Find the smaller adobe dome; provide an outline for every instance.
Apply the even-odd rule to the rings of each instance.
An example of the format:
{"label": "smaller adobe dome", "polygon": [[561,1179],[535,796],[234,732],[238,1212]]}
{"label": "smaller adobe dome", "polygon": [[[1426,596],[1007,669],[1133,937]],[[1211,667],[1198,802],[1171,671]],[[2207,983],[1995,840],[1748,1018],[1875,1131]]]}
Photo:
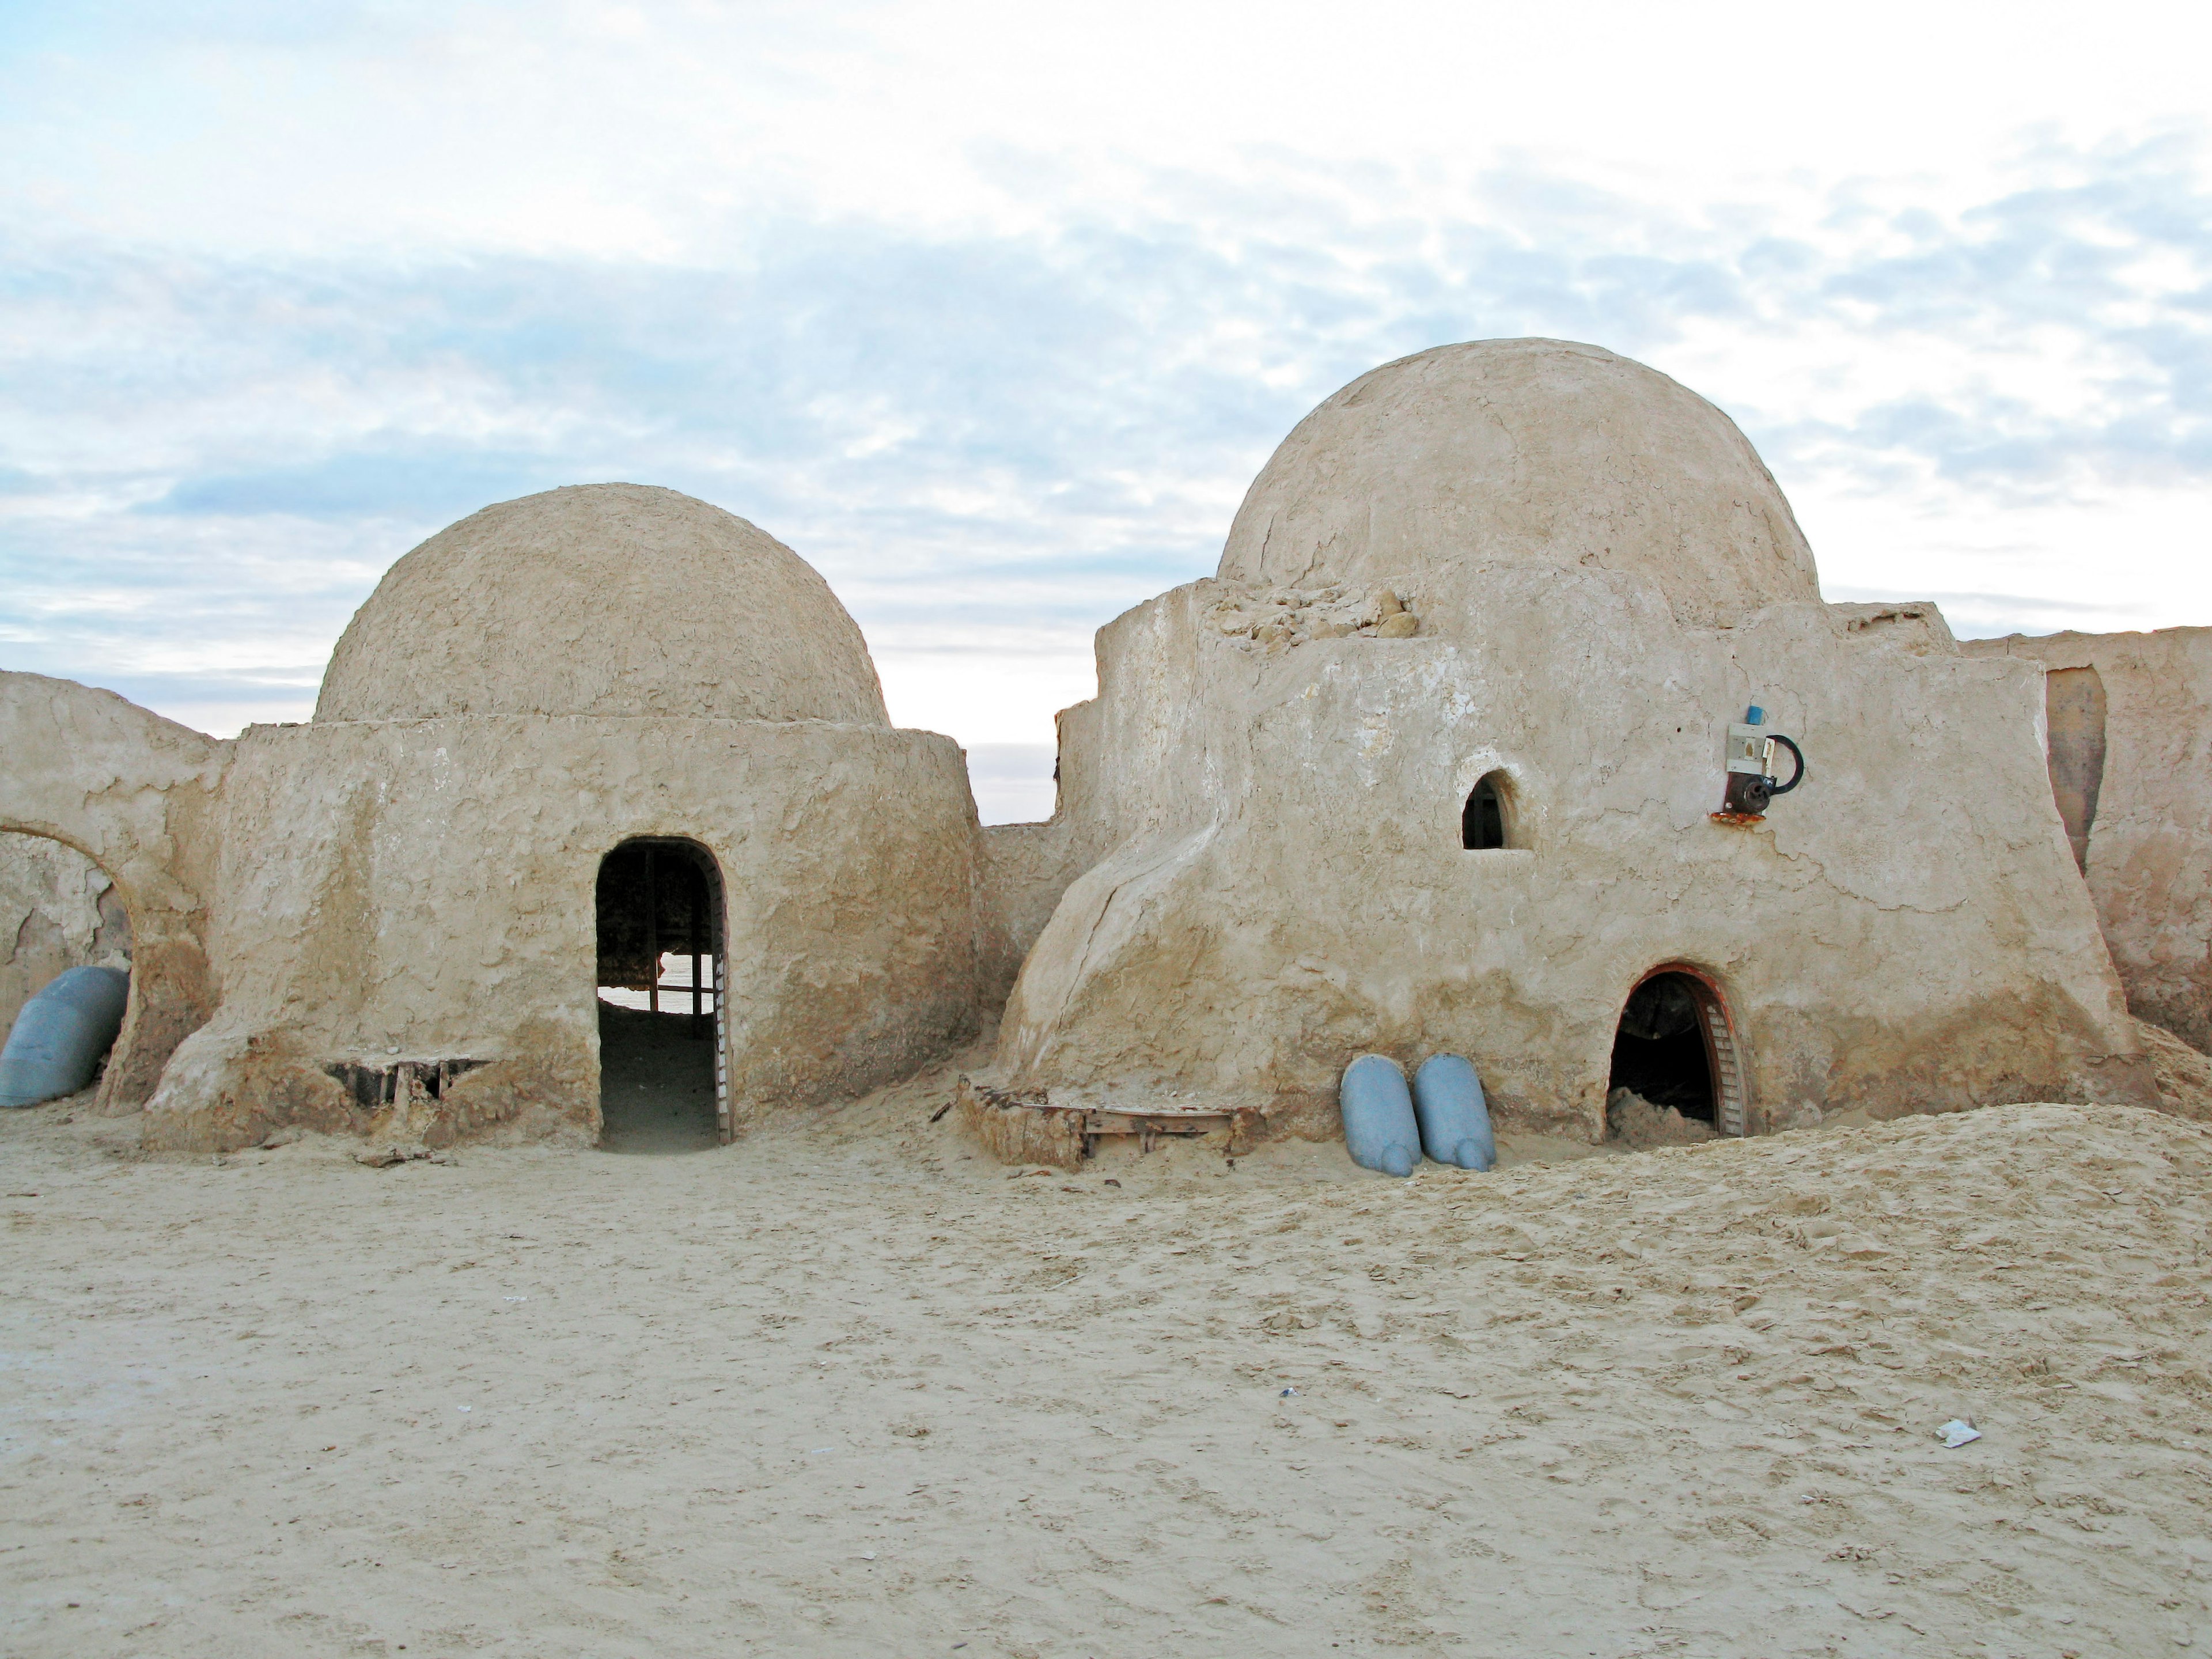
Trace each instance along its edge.
{"label": "smaller adobe dome", "polygon": [[1501,564],[1602,568],[1654,583],[1686,625],[1728,624],[1771,602],[1820,599],[1814,557],[1784,497],[1747,440],[1722,411],[1663,374],[1595,346],[1529,338],[1444,345],[1373,369],[1324,401],[1285,438],[1250,488],[1231,531],[1218,574],[1224,579],[1279,586],[1393,586],[1449,609],[1455,573]]}
{"label": "smaller adobe dome", "polygon": [[746,720],[820,720],[887,726],[880,687],[861,633],[819,574],[791,550],[743,519],[672,490],[623,483],[564,488],[489,507],[434,536],[397,562],[352,619],[333,653],[317,705],[317,721],[413,720],[474,714],[701,716]]}

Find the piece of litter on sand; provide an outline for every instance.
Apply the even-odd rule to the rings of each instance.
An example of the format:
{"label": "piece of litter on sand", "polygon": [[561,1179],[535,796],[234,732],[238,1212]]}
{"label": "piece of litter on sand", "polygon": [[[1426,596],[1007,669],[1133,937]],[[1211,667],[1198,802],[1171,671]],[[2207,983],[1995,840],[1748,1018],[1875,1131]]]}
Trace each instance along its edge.
{"label": "piece of litter on sand", "polygon": [[872,1562],[877,1559],[877,1553],[873,1552],[862,1553],[860,1559]]}
{"label": "piece of litter on sand", "polygon": [[835,1449],[831,1447],[822,1447],[823,1448],[811,1449],[807,1454],[811,1455],[828,1453]]}
{"label": "piece of litter on sand", "polygon": [[519,1303],[526,1302],[528,1298],[526,1295],[505,1296],[502,1300],[508,1303]]}
{"label": "piece of litter on sand", "polygon": [[1936,1432],[1948,1449],[1954,1449],[1982,1437],[1979,1431],[1969,1421],[1955,1419],[1944,1424]]}
{"label": "piece of litter on sand", "polygon": [[470,1413],[473,1408],[469,1406],[464,1405],[457,1407],[458,1411],[464,1413]]}
{"label": "piece of litter on sand", "polygon": [[1298,1391],[1293,1387],[1286,1387],[1280,1390],[1280,1397],[1291,1397],[1297,1395]]}

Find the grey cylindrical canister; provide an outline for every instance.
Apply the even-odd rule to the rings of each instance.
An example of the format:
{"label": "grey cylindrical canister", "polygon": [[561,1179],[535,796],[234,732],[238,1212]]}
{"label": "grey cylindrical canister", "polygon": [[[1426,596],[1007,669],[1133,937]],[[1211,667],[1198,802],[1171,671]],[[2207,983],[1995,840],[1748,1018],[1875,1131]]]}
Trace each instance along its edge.
{"label": "grey cylindrical canister", "polygon": [[1363,1167],[1399,1176],[1410,1176],[1421,1160],[1420,1141],[1412,1101],[1402,1071],[1395,1061],[1379,1054],[1365,1054],[1351,1062],[1340,1084],[1340,1105],[1347,1149],[1353,1161]]}
{"label": "grey cylindrical canister", "polygon": [[1494,1132],[1480,1079],[1471,1061],[1457,1054],[1434,1055],[1419,1068],[1413,1086],[1413,1102],[1423,1146],[1428,1157],[1438,1162],[1478,1171],[1492,1170],[1497,1161]]}
{"label": "grey cylindrical canister", "polygon": [[21,1007],[0,1054],[0,1108],[27,1107],[78,1091],[90,1084],[100,1059],[115,1042],[128,998],[129,975],[118,969],[90,966],[70,969],[51,981]]}

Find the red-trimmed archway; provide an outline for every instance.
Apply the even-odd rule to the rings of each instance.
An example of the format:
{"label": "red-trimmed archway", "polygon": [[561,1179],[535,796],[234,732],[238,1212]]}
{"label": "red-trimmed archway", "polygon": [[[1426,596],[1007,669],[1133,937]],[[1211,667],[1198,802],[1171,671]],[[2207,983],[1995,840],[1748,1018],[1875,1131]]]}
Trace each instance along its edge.
{"label": "red-trimmed archway", "polygon": [[[1662,1105],[1673,1106],[1686,1116],[1705,1119],[1722,1135],[1745,1135],[1749,1121],[1748,1079],[1741,1045],[1724,988],[1712,972],[1691,963],[1672,960],[1648,969],[1629,988],[1616,1030],[1607,1086],[1630,1086]],[[1693,1056],[1702,1061],[1702,1100],[1689,1063]]]}

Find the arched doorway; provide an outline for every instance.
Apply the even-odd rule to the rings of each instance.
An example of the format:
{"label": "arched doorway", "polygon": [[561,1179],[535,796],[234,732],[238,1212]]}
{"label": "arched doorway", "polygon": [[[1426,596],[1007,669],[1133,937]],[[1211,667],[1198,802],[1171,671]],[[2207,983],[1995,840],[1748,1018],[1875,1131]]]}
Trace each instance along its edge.
{"label": "arched doorway", "polygon": [[1657,1107],[1674,1109],[1685,1118],[1707,1122],[1718,1134],[1740,1136],[1746,1133],[1747,1092],[1738,1044],[1722,990],[1709,975],[1687,964],[1672,963],[1653,969],[1638,981],[1625,1002],[1613,1049],[1607,1090],[1627,1087]]}
{"label": "arched doorway", "polygon": [[[109,872],[80,848],[53,837],[18,831],[0,831],[0,1039],[6,1038],[23,1006],[66,970],[97,965],[131,975],[131,998],[137,996],[131,921],[124,895]],[[118,1066],[118,1056],[131,1053],[137,1036],[126,1009],[123,1030],[97,1066],[103,1107],[125,1072],[148,1068]],[[152,1060],[155,1072],[167,1057],[166,1050]]]}
{"label": "arched doorway", "polygon": [[727,1139],[723,890],[719,868],[708,849],[688,839],[647,837],[624,842],[602,859],[596,885],[598,1010],[600,1037],[601,1146],[616,1152],[677,1152],[712,1146]]}
{"label": "arched doorway", "polygon": [[[92,859],[113,882],[126,908],[131,938],[131,984],[123,1028],[101,1079],[97,1110],[113,1112],[141,1107],[150,1098],[176,1047],[208,1021],[219,1000],[205,946],[210,898],[194,886],[198,877],[216,869],[215,815],[206,810],[229,764],[230,746],[176,725],[108,692],[33,674],[0,672],[0,830],[54,840]],[[88,768],[106,781],[88,793]]]}

